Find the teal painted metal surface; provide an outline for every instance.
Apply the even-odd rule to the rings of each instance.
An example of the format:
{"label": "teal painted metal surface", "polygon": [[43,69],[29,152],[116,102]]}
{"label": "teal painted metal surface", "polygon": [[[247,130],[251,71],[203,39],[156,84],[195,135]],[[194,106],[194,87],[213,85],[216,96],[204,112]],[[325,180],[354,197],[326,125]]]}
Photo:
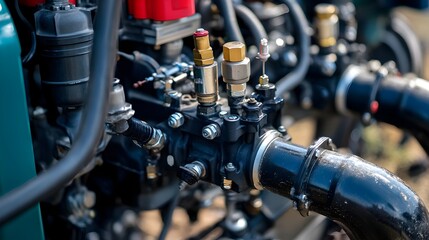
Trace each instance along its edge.
{"label": "teal painted metal surface", "polygon": [[[4,1],[0,0],[0,196],[8,192],[36,175],[32,145],[26,101],[24,82],[22,72],[20,53],[21,51],[17,34],[10,15]],[[37,205],[0,228],[0,240],[40,240],[44,239],[43,234],[41,218],[39,206]]]}

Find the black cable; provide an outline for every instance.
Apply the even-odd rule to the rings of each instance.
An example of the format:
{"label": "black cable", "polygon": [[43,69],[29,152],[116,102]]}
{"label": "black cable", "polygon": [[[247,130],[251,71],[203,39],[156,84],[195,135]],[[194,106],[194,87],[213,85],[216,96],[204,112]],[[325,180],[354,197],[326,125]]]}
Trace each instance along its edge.
{"label": "black cable", "polygon": [[[254,45],[255,43],[257,47],[263,37],[267,39],[268,35],[263,25],[256,15],[247,7],[243,5],[234,5],[234,8],[238,18],[240,18],[242,21],[250,31],[253,39]],[[259,72],[262,66],[262,62],[256,59],[255,55],[251,60],[251,76],[252,76],[258,72]]]}
{"label": "black cable", "polygon": [[36,51],[36,34],[33,27],[32,26],[25,17],[22,13],[19,6],[18,0],[15,0],[14,3],[15,8],[18,16],[24,25],[24,26],[30,30],[31,40],[31,46],[28,52],[22,59],[22,63],[25,64],[29,62],[34,56]]}
{"label": "black cable", "polygon": [[249,29],[252,35],[255,44],[259,44],[260,40],[263,38],[267,38],[268,35],[263,25],[256,15],[247,7],[243,5],[239,4],[241,5],[234,5],[234,9],[238,18],[240,18],[243,22]]}
{"label": "black cable", "polygon": [[78,174],[93,159],[104,129],[105,119],[107,112],[109,95],[112,85],[117,48],[117,40],[121,8],[121,1],[100,1],[98,12],[96,18],[93,51],[91,62],[91,71],[86,103],[76,140],[67,155],[51,168],[0,198],[0,225],[1,225],[54,193],[64,186]]}
{"label": "black cable", "polygon": [[232,0],[216,0],[215,2],[221,14],[224,19],[224,26],[228,40],[229,41],[239,41],[244,43],[244,39],[241,32],[239,27],[234,9],[234,6]]}
{"label": "black cable", "polygon": [[160,240],[164,240],[166,236],[171,225],[174,211],[178,204],[179,200],[179,192],[177,192],[174,197],[171,201],[165,214],[163,219],[164,223],[164,224],[158,239]]}
{"label": "black cable", "polygon": [[284,93],[291,90],[297,86],[304,78],[308,70],[310,63],[310,37],[307,31],[309,25],[305,16],[299,4],[294,0],[280,0],[289,8],[289,12],[292,19],[294,30],[298,35],[298,40],[295,42],[299,42],[299,61],[297,66],[289,73],[278,81],[276,85],[277,89],[277,96],[281,97]]}
{"label": "black cable", "polygon": [[129,54],[124,52],[118,51],[118,55],[129,61],[137,63],[149,69],[154,73],[159,71],[160,67],[159,63],[153,58],[151,56],[141,53],[137,51],[134,51],[133,54]]}

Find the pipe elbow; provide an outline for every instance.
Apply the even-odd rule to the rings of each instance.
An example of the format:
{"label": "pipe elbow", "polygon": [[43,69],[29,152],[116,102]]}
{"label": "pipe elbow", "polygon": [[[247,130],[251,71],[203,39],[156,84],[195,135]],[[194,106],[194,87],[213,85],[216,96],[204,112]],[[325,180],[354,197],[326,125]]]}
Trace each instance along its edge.
{"label": "pipe elbow", "polygon": [[386,170],[376,166],[354,155],[345,156],[331,151],[324,151],[319,159],[318,164],[330,166],[338,169],[336,176],[332,179],[330,199],[328,204],[319,206],[313,205],[315,210],[329,217],[340,224],[345,230],[351,239],[429,239],[429,218],[426,208],[418,196],[400,179]]}
{"label": "pipe elbow", "polygon": [[308,149],[290,143],[278,137],[272,132],[267,132],[262,138],[255,156],[252,173],[253,185],[257,188],[266,189],[292,199],[297,203],[297,207],[303,216],[310,210],[326,216],[341,225],[351,239],[363,240],[386,239],[409,239],[418,240],[429,239],[429,213],[420,198],[400,179],[386,170],[353,155],[347,155],[320,148],[317,144],[320,140]]}

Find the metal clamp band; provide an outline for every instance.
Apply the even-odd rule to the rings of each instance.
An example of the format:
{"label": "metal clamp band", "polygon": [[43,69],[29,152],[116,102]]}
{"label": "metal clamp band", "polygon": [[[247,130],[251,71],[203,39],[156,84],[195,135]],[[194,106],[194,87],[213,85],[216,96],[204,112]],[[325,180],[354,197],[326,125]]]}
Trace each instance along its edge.
{"label": "metal clamp band", "polygon": [[335,150],[335,147],[330,138],[326,137],[321,137],[313,144],[309,147],[303,163],[300,169],[290,193],[292,200],[294,200],[296,204],[297,209],[302,216],[308,216],[309,212],[309,208],[311,203],[308,199],[307,192],[307,184],[311,175],[312,170],[316,163],[322,149]]}

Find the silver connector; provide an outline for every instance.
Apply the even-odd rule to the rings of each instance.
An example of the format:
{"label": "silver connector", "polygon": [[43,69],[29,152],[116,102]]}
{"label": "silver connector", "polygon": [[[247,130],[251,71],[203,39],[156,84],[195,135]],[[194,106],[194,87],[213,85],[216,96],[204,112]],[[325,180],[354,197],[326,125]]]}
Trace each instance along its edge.
{"label": "silver connector", "polygon": [[177,128],[181,127],[184,123],[185,119],[183,115],[183,114],[177,112],[177,113],[172,114],[168,119],[168,125],[172,128]]}
{"label": "silver connector", "polygon": [[205,105],[215,104],[218,99],[218,69],[217,64],[215,61],[213,64],[206,66],[194,66],[194,78],[195,90],[197,97],[198,103]]}
{"label": "silver connector", "polygon": [[154,129],[151,139],[144,145],[145,148],[149,150],[160,151],[164,146],[166,140],[166,136],[162,131],[158,129]]}
{"label": "silver connector", "polygon": [[207,139],[212,140],[220,135],[220,129],[218,125],[213,123],[206,126],[202,129],[202,136]]}
{"label": "silver connector", "polygon": [[258,60],[259,58],[262,62],[262,76],[266,76],[265,71],[265,63],[268,59],[270,57],[268,41],[266,38],[262,38],[260,42],[258,56]]}

